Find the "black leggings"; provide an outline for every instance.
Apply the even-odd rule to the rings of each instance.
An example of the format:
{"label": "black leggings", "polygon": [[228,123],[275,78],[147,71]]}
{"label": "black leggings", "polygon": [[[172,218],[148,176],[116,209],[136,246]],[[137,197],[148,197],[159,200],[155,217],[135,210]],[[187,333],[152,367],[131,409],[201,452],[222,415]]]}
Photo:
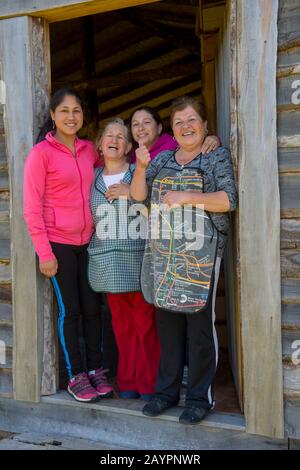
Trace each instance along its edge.
{"label": "black leggings", "polygon": [[58,262],[58,271],[56,275],[52,280],[58,304],[59,313],[58,324],[58,334],[69,378],[83,371],[82,361],[79,344],[79,334],[80,316],[82,316],[83,335],[85,342],[87,369],[92,370],[99,368],[102,364],[101,340],[102,334],[101,305],[101,295],[93,292],[88,283],[87,276],[87,262],[88,260],[87,245],[77,246],[51,242],[51,245]]}

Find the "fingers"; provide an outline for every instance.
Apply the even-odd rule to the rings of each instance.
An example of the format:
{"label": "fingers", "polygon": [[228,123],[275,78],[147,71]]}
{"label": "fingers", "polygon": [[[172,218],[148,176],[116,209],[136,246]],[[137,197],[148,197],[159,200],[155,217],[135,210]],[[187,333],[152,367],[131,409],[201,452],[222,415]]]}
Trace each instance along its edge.
{"label": "fingers", "polygon": [[45,276],[50,278],[51,277],[56,275],[58,269],[58,265],[57,260],[53,260],[45,263],[40,263],[40,272]]}
{"label": "fingers", "polygon": [[141,140],[139,140],[139,146],[136,150],[136,160],[137,166],[144,167],[142,168],[147,168],[148,165],[151,159],[149,151],[145,145],[143,145]]}
{"label": "fingers", "polygon": [[201,152],[204,154],[206,154],[212,151],[216,150],[217,146],[218,147],[215,143],[209,144],[204,143],[201,148]]}

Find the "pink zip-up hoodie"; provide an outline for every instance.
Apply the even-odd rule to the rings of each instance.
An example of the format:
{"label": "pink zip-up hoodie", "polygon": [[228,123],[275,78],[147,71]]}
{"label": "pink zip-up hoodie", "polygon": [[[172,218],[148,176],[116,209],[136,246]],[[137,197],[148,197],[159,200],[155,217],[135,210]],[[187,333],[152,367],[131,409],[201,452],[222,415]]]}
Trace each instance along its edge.
{"label": "pink zip-up hoodie", "polygon": [[35,250],[41,262],[45,262],[55,259],[51,246],[50,241],[64,244],[81,245],[88,243],[94,230],[94,226],[90,208],[90,191],[94,176],[94,167],[99,166],[99,157],[91,141],[75,138],[75,157],[70,149],[55,139],[52,132],[46,134],[46,140],[35,145],[30,152],[25,163],[24,186],[24,215]]}

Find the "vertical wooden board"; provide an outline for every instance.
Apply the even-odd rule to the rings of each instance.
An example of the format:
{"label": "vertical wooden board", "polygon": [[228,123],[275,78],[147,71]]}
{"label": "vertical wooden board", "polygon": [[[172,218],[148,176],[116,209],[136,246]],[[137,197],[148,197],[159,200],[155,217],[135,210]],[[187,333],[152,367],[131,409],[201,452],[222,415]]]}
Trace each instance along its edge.
{"label": "vertical wooden board", "polygon": [[241,286],[241,317],[243,346],[245,413],[247,432],[283,438],[283,400],[281,330],[280,265],[280,208],[277,161],[276,118],[276,70],[277,48],[277,19],[278,1],[254,0],[250,2],[237,2],[238,49],[237,56],[238,103],[239,191],[240,270]]}
{"label": "vertical wooden board", "polygon": [[[237,122],[234,118],[235,114],[231,112],[235,105],[233,93],[234,89],[232,82],[234,74],[233,66],[235,62],[236,45],[235,40],[236,29],[235,12],[232,3],[229,3],[224,13],[224,24],[219,33],[219,42],[218,53],[216,61],[216,89],[218,134],[221,138],[223,145],[230,148],[233,160],[236,161],[237,158],[235,142],[231,138],[231,133],[236,133]],[[238,243],[237,220],[237,213],[231,215],[232,224],[232,228],[227,245],[224,264],[225,268],[228,333],[228,338],[229,356],[233,377],[241,409],[243,409],[242,363],[241,339],[240,334],[239,299],[239,282],[237,274]]]}
{"label": "vertical wooden board", "polygon": [[48,101],[49,83],[49,44],[48,27],[46,23],[38,18],[20,17],[14,19],[2,20],[0,24],[0,47],[2,62],[3,78],[6,88],[5,117],[5,128],[9,165],[11,200],[11,232],[13,287],[14,352],[14,386],[16,399],[31,401],[38,401],[40,396],[40,387],[42,364],[43,320],[42,312],[44,303],[44,281],[36,272],[36,257],[23,220],[23,175],[24,161],[27,154],[34,142],[38,126],[44,118]]}

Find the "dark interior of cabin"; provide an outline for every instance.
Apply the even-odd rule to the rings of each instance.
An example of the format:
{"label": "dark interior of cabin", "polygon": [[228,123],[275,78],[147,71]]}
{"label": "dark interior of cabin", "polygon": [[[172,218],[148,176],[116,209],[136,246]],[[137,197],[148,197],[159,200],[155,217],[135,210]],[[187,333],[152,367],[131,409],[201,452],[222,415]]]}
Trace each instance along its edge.
{"label": "dark interior of cabin", "polygon": [[[183,95],[191,95],[201,98],[201,61],[202,54],[200,42],[199,0],[166,0],[161,2],[135,7],[50,24],[51,52],[52,92],[64,86],[75,86],[84,98],[86,103],[85,114],[85,124],[81,136],[93,139],[97,132],[100,122],[110,117],[119,116],[126,120],[135,108],[146,104],[158,110],[165,124],[165,130],[170,132],[168,121],[170,103],[176,97]],[[229,362],[228,345],[229,337],[226,304],[224,269],[222,269],[217,293],[216,310],[216,325],[219,343],[219,363],[215,384],[216,410],[228,412],[240,412]],[[116,352],[109,322],[106,317],[104,324],[104,346],[106,366],[110,368],[112,377],[115,369],[116,359]],[[226,1],[204,0],[203,4],[207,9],[214,8],[214,14],[221,14]],[[214,15],[212,15],[211,31],[214,32]],[[61,376],[61,386],[67,378]]]}

